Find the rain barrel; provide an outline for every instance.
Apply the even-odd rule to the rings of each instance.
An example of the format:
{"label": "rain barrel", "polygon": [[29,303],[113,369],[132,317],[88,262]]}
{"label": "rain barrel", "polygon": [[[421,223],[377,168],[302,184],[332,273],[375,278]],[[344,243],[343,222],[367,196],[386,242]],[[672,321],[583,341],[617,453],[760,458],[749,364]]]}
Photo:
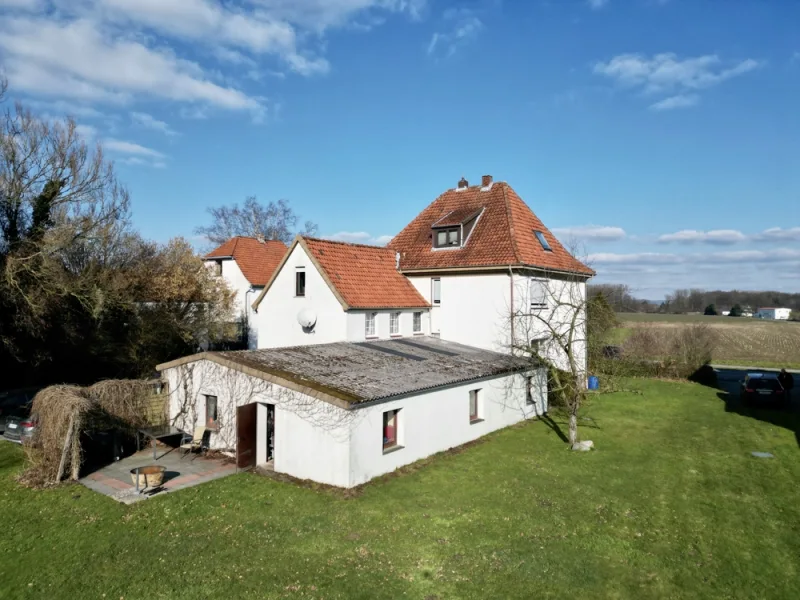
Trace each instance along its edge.
{"label": "rain barrel", "polygon": [[597,376],[590,376],[588,379],[588,389],[591,390],[598,390],[599,388],[599,380]]}

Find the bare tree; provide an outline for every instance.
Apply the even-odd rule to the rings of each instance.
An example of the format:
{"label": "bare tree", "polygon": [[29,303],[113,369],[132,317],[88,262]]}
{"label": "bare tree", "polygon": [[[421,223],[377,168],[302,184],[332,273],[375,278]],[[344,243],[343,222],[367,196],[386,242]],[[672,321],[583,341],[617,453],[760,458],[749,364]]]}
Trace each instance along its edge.
{"label": "bare tree", "polygon": [[[266,240],[277,240],[289,244],[296,234],[296,229],[299,218],[287,201],[283,199],[264,205],[258,202],[255,195],[247,198],[241,208],[238,204],[209,208],[208,212],[212,218],[212,225],[195,228],[196,233],[204,236],[212,243],[218,245],[235,236],[253,237]],[[300,234],[314,236],[318,229],[317,224],[307,220]]]}
{"label": "bare tree", "polygon": [[512,355],[529,358],[532,368],[545,366],[548,370],[550,403],[564,409],[569,419],[568,442],[574,447],[579,442],[578,429],[579,412],[588,399],[587,380],[587,358],[592,344],[602,344],[602,339],[589,337],[589,310],[591,301],[587,296],[586,283],[587,275],[525,271],[514,273],[513,286],[514,296],[506,327]]}

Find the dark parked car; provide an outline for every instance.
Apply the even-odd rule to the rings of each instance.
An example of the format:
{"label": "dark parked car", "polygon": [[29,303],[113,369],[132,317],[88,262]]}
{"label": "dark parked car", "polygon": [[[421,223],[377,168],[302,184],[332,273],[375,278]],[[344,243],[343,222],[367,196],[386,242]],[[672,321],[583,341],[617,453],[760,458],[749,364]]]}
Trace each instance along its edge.
{"label": "dark parked car", "polygon": [[748,373],[742,383],[741,398],[744,404],[751,405],[788,405],[788,395],[779,381],[776,373],[760,373]]}
{"label": "dark parked car", "polygon": [[5,433],[7,420],[11,417],[17,417],[28,416],[30,409],[30,404],[38,390],[33,388],[27,388],[0,392],[0,434]]}

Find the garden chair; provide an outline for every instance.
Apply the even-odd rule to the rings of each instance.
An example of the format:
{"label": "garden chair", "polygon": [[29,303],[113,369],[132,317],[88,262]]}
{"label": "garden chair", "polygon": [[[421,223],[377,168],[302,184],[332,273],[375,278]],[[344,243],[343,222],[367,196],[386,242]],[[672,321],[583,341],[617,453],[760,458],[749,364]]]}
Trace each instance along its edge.
{"label": "garden chair", "polygon": [[208,436],[210,432],[205,426],[199,426],[194,429],[193,437],[190,440],[187,434],[184,438],[179,448],[184,451],[181,460],[187,455],[193,452],[198,451],[208,450]]}

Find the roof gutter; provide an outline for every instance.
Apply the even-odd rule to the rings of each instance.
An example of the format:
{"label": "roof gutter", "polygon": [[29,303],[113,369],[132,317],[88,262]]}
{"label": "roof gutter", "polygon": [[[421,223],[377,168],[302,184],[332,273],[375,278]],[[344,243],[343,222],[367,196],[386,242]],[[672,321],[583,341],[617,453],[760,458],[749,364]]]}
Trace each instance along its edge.
{"label": "roof gutter", "polygon": [[511,354],[514,355],[515,331],[514,311],[515,309],[514,283],[512,265],[508,265],[509,272],[510,290],[510,337],[511,335],[510,344]]}
{"label": "roof gutter", "polygon": [[594,271],[590,273],[540,267],[520,263],[511,265],[497,265],[465,267],[453,267],[443,268],[439,267],[415,269],[401,269],[400,272],[405,276],[411,275],[436,274],[456,272],[472,272],[501,271],[507,268],[525,269],[547,273],[573,276],[584,277],[588,279],[596,275]]}

